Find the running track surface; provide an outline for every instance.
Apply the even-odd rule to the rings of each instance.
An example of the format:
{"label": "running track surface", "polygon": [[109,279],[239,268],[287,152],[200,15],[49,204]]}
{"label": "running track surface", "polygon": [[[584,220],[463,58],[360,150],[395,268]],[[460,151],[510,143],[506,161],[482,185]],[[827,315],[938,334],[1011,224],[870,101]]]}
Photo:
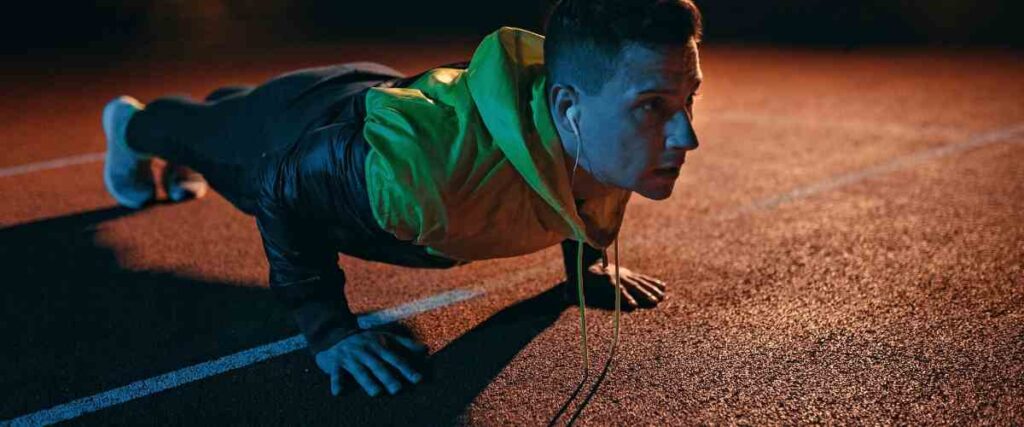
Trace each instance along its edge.
{"label": "running track surface", "polygon": [[[657,308],[625,314],[617,361],[593,398],[582,405],[594,378],[555,421],[561,426],[577,411],[579,424],[779,424],[804,423],[1019,424],[1024,422],[1024,62],[1014,51],[873,50],[835,51],[712,46],[704,49],[705,94],[696,107],[701,148],[690,155],[673,197],[661,203],[634,197],[621,235],[622,265],[669,281],[669,298]],[[2,127],[0,240],[3,286],[0,420],[57,421],[47,409],[293,337],[297,330],[266,289],[267,268],[253,221],[216,196],[178,205],[161,204],[135,213],[118,209],[102,188],[101,162],[88,155],[104,150],[99,115],[105,101],[124,92],[146,101],[169,92],[200,97],[221,84],[254,83],[295,68],[358,60],[379,60],[409,73],[469,57],[474,40],[420,46],[352,45],[216,59],[124,61],[93,65],[13,69],[0,102]],[[555,247],[527,257],[475,263],[447,271],[406,269],[341,257],[349,276],[348,295],[355,311],[366,314],[441,295],[463,295],[400,321],[430,347],[433,379],[396,395],[370,399],[353,387],[339,399],[303,349],[70,418],[76,424],[172,424],[223,423],[324,425],[403,424],[535,425],[549,423],[580,383],[577,309],[560,304],[550,291],[562,278],[559,253]],[[600,371],[611,339],[611,312],[588,310],[593,371]]]}

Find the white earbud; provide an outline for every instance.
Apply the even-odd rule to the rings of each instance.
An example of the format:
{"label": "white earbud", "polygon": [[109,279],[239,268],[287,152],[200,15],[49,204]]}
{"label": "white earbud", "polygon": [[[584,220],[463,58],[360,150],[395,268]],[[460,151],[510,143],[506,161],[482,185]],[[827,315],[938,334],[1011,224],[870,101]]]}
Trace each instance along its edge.
{"label": "white earbud", "polygon": [[574,183],[575,174],[580,161],[582,142],[582,138],[579,131],[578,126],[579,112],[576,106],[571,106],[567,111],[567,117],[569,120],[570,126],[577,140],[576,143],[576,155],[574,159],[574,163],[571,176],[570,177],[570,188]]}
{"label": "white earbud", "polygon": [[580,138],[578,126],[579,113],[576,106],[571,106],[567,111],[567,117],[569,120],[571,128],[578,140]]}

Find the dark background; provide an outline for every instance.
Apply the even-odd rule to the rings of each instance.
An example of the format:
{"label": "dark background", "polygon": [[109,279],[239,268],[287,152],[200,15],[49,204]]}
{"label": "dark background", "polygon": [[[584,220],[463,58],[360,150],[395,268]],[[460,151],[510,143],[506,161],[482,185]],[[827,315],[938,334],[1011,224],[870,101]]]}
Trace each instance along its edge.
{"label": "dark background", "polygon": [[[0,26],[0,47],[4,54],[30,56],[64,54],[172,55],[193,52],[227,52],[306,43],[325,43],[357,37],[390,38],[465,36],[483,35],[501,25],[511,25],[542,32],[544,18],[550,7],[550,0],[483,1],[475,0],[423,1],[406,0],[362,2],[315,0],[272,1],[268,0],[102,0],[94,3],[33,1],[19,2],[19,8],[7,10]],[[706,0],[697,2],[705,14],[706,41],[831,46],[914,45],[1022,47],[1023,32],[1017,21],[1024,15],[1023,1],[1015,0]]]}

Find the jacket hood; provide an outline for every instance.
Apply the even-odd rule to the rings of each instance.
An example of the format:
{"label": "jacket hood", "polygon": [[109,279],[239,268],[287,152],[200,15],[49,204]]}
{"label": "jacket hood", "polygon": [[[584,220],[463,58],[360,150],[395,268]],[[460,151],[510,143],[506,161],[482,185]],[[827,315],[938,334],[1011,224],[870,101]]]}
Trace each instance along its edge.
{"label": "jacket hood", "polygon": [[598,248],[605,248],[615,240],[621,225],[630,191],[618,189],[605,196],[576,202],[573,197],[562,144],[550,115],[546,86],[547,78],[543,52],[544,37],[526,30],[509,27],[502,27],[485,38],[474,53],[466,73],[469,90],[482,120],[497,145],[528,184],[563,220],[561,232]]}

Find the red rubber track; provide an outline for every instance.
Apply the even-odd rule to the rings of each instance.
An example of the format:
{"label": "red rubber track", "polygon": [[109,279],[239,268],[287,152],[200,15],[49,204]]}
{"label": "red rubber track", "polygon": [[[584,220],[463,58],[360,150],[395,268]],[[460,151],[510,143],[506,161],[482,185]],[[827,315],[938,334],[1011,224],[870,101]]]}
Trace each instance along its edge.
{"label": "red rubber track", "polygon": [[[1011,130],[1024,122],[1024,61],[1016,52],[877,49],[838,51],[712,46],[704,49],[704,96],[696,105],[701,148],[689,156],[673,197],[661,203],[634,197],[621,237],[623,265],[668,281],[669,298],[657,308],[625,314],[618,358],[607,379],[579,415],[578,424],[1022,424],[1024,410],[1024,132]],[[3,291],[0,337],[5,343],[0,419],[9,419],[296,334],[288,316],[265,291],[267,269],[253,220],[235,211],[219,196],[177,205],[162,204],[136,213],[119,210],[103,188],[100,162],[0,178]],[[431,347],[434,379],[396,395],[371,399],[351,388],[339,399],[330,397],[328,382],[305,352],[298,352],[74,419],[83,424],[193,424],[224,423],[315,425],[409,424],[535,425],[548,423],[576,387],[581,375],[576,308],[558,304],[547,291],[562,279],[559,252],[554,248],[526,257],[477,263],[444,272],[406,269],[341,257],[350,279],[348,294],[356,312],[377,310],[454,289],[481,286],[491,289],[482,297],[419,315],[403,322]],[[356,60],[383,61],[409,73],[469,57],[473,40],[419,46],[348,45],[235,58],[112,62],[101,66],[23,67],[7,80],[0,108],[3,133],[0,169],[104,149],[99,113],[107,100],[124,92],[145,101],[170,92],[200,97],[220,84],[254,83],[295,68]],[[611,312],[588,310],[594,364],[604,361],[611,335]],[[900,163],[900,159],[993,135],[997,140]],[[578,398],[556,423],[564,424],[581,405]]]}

